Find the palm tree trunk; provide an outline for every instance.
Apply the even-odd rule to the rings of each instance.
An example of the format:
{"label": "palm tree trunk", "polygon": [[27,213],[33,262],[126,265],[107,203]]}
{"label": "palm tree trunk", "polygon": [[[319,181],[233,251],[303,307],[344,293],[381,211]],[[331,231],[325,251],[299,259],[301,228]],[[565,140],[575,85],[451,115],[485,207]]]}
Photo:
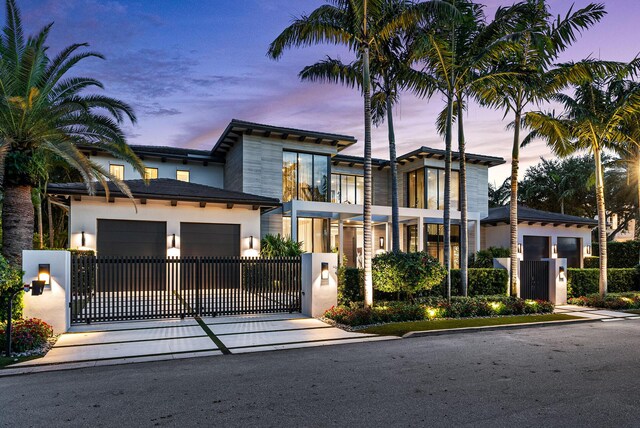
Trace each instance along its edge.
{"label": "palm tree trunk", "polygon": [[[634,230],[634,239],[639,240],[640,236],[638,233],[640,225],[640,147],[636,146],[636,183],[638,202],[637,206],[638,210],[636,217],[635,225]],[[640,260],[640,252],[639,254],[639,262]]]}
{"label": "palm tree trunk", "polygon": [[607,248],[606,215],[604,193],[604,177],[601,156],[601,151],[599,147],[594,150],[594,155],[596,170],[596,197],[598,217],[599,252],[599,266],[600,270],[599,283],[599,291],[601,296],[604,297],[607,292]]}
{"label": "palm tree trunk", "polygon": [[372,264],[372,217],[371,213],[372,195],[371,140],[371,94],[370,81],[369,58],[369,49],[366,45],[363,50],[363,81],[364,103],[365,140],[364,143],[364,195],[363,218],[364,271],[364,303],[365,307],[369,307],[373,305]]}
{"label": "palm tree trunk", "polygon": [[519,107],[515,113],[514,136],[512,151],[511,185],[510,208],[510,271],[510,294],[517,297],[518,291],[518,235],[518,179],[519,157],[521,114]]}
{"label": "palm tree trunk", "polygon": [[40,192],[38,188],[34,188],[32,191],[32,201],[34,205],[36,215],[38,231],[38,245],[39,249],[44,249],[44,242],[43,219],[42,200]]}
{"label": "palm tree trunk", "polygon": [[[452,135],[453,98],[450,91],[447,96],[447,119],[445,131],[445,170],[444,174],[445,178],[444,193],[444,211],[443,215],[444,229],[444,264],[446,271],[446,282],[447,298],[450,302],[451,296],[451,282],[450,271],[451,267],[450,228],[450,198],[451,176],[451,165],[452,161],[451,157]],[[418,225],[418,233],[423,233],[423,225]]]}
{"label": "palm tree trunk", "polygon": [[391,187],[392,199],[391,203],[392,207],[392,251],[396,253],[400,252],[399,214],[399,202],[397,172],[396,147],[393,120],[392,104],[389,96],[387,93],[386,105],[389,142],[389,150],[391,174]]}
{"label": "palm tree trunk", "polygon": [[49,242],[49,248],[54,248],[54,229],[53,222],[52,205],[50,200],[47,196],[47,210],[48,220]]}
{"label": "palm tree trunk", "polygon": [[460,231],[460,266],[461,288],[462,295],[466,297],[468,294],[468,217],[467,206],[466,177],[466,143],[464,133],[462,100],[459,96],[457,109],[458,131],[459,171],[459,182],[460,184],[459,191],[461,218]]}
{"label": "palm tree trunk", "polygon": [[27,185],[18,185],[8,184],[5,179],[3,208],[2,215],[2,235],[3,239],[2,252],[3,256],[11,263],[20,268],[22,261],[22,250],[32,249],[33,245],[34,217],[34,207],[31,198],[31,186]]}

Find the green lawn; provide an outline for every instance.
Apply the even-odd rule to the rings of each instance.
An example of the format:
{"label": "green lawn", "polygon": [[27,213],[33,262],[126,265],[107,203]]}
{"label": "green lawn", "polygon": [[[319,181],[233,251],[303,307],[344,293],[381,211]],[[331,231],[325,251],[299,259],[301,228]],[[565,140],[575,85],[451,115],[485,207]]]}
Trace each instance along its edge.
{"label": "green lawn", "polygon": [[503,325],[528,323],[533,322],[556,321],[577,319],[580,318],[564,314],[545,314],[543,315],[532,315],[510,316],[486,318],[451,319],[429,320],[409,322],[391,323],[360,330],[357,332],[385,335],[401,336],[412,331],[422,331],[474,327]]}
{"label": "green lawn", "polygon": [[26,361],[42,358],[45,355],[36,355],[24,357],[15,357],[9,358],[5,356],[4,357],[4,353],[3,356],[0,356],[0,369],[4,368],[10,365],[11,364],[15,364]]}

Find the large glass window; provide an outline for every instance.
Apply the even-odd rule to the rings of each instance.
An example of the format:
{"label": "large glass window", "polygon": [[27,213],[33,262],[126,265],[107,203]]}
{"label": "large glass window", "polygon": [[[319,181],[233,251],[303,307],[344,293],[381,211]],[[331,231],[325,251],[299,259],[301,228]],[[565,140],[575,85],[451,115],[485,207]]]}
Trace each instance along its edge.
{"label": "large glass window", "polygon": [[[304,252],[328,252],[330,243],[329,234],[330,223],[329,219],[319,218],[304,218],[300,217],[297,222],[297,226],[298,242],[302,242],[302,248]],[[283,217],[283,236],[287,237],[291,237],[291,217]]]}
{"label": "large glass window", "polygon": [[332,195],[331,202],[337,203],[356,204],[363,204],[364,200],[364,178],[360,176],[341,174],[332,174]]}
{"label": "large glass window", "polygon": [[[444,186],[445,182],[444,177],[444,170],[438,168],[426,167],[407,173],[407,189],[408,195],[407,202],[407,206],[411,208],[422,208],[444,210]],[[459,209],[459,171],[451,171],[451,205],[453,209]]]}
{"label": "large glass window", "polygon": [[284,151],[283,156],[283,201],[289,201],[293,199],[309,201],[319,201],[324,202],[328,200],[329,190],[329,161],[328,156]]}
{"label": "large glass window", "polygon": [[120,180],[124,180],[124,165],[110,164],[109,169],[109,173],[115,178]]}
{"label": "large glass window", "polygon": [[[424,228],[424,251],[444,264],[444,225],[440,224],[426,224]],[[450,236],[451,238],[451,254],[452,268],[459,269],[460,253],[460,226],[452,224]],[[414,252],[418,250],[418,246],[417,225],[411,225],[407,227],[407,252]]]}
{"label": "large glass window", "polygon": [[144,172],[144,178],[148,180],[157,179],[158,177],[158,168],[155,168],[145,167]]}

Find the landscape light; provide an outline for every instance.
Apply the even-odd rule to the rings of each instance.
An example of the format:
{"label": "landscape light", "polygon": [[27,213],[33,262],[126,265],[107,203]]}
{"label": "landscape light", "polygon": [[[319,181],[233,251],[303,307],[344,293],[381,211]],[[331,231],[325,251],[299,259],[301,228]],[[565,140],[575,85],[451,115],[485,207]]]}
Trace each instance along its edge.
{"label": "landscape light", "polygon": [[564,282],[565,280],[565,270],[563,266],[560,266],[559,269],[559,278],[560,282]]}
{"label": "landscape light", "polygon": [[42,281],[45,285],[50,285],[50,265],[48,264],[39,264],[38,275],[38,281]]}

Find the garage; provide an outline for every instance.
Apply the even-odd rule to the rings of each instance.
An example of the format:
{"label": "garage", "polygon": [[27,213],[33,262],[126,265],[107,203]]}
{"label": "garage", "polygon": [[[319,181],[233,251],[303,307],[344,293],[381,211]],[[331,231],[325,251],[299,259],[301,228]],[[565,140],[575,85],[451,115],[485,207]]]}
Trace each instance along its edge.
{"label": "garage", "polygon": [[545,236],[524,236],[523,239],[524,252],[523,253],[523,259],[526,261],[537,261],[548,258],[550,257],[549,246],[549,237]]}
{"label": "garage", "polygon": [[581,268],[581,247],[580,238],[568,237],[557,237],[557,244],[558,258],[565,258],[567,261],[567,268]]}
{"label": "garage", "polygon": [[240,225],[235,224],[193,223],[182,222],[180,225],[180,249],[181,257],[227,257],[240,256]]}
{"label": "garage", "polygon": [[167,243],[166,222],[154,221],[142,221],[97,219],[97,252],[99,256],[140,257],[166,257]]}

